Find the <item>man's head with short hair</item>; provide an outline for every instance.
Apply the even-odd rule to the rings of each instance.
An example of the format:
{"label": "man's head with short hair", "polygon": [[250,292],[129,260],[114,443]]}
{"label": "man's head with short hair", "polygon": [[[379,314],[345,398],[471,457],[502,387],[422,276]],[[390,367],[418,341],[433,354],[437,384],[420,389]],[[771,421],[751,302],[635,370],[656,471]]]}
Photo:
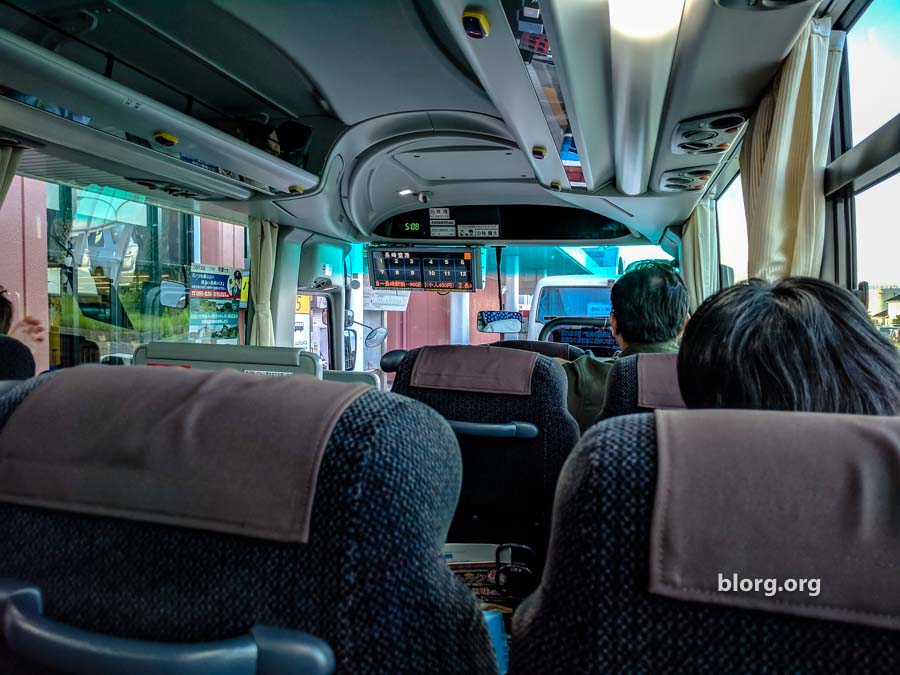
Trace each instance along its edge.
{"label": "man's head with short hair", "polygon": [[659,261],[646,261],[632,265],[616,282],[611,291],[613,333],[622,346],[638,343],[645,344],[665,342],[676,338],[681,333],[689,312],[689,298],[683,281],[671,264]]}

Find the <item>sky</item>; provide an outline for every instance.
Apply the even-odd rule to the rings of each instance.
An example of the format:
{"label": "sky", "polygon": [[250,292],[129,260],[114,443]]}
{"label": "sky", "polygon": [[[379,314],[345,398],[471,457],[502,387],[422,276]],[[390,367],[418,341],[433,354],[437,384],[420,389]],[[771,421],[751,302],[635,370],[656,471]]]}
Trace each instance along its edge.
{"label": "sky", "polygon": [[[851,101],[852,130],[855,145],[900,112],[900,0],[875,0],[848,34],[848,49]],[[856,196],[856,214],[858,245],[858,278],[874,285],[900,285],[900,206],[897,201],[900,194],[900,173]]]}

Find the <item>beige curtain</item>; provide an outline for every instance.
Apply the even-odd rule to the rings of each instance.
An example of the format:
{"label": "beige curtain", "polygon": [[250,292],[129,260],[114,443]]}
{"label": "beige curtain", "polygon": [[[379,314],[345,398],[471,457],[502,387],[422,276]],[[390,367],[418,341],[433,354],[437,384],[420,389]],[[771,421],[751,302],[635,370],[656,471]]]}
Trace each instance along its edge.
{"label": "beige curtain", "polygon": [[682,268],[686,285],[688,289],[692,313],[708,297],[718,290],[718,246],[715,211],[709,200],[702,200],[695,208],[684,230],[682,241]]}
{"label": "beige curtain", "polygon": [[274,277],[277,242],[278,226],[271,222],[251,217],[249,221],[249,242],[251,266],[250,293],[254,310],[251,327],[249,344],[259,346],[274,346],[275,342],[271,306],[271,293]]}
{"label": "beige curtain", "polygon": [[18,165],[22,150],[14,147],[0,147],[0,207],[3,204],[14,177],[16,169]]}
{"label": "beige curtain", "polygon": [[831,19],[826,17],[813,20],[804,28],[771,88],[764,96],[743,141],[740,162],[749,240],[749,276],[775,281],[790,275],[820,276],[825,236],[825,204],[823,183],[833,111],[845,34],[831,30]]}

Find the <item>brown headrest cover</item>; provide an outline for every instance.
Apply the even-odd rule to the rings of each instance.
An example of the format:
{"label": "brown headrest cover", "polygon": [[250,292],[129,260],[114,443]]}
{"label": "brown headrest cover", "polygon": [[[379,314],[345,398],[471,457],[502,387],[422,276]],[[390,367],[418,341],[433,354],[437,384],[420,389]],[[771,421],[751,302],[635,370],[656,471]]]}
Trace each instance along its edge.
{"label": "brown headrest cover", "polygon": [[531,395],[531,374],[538,357],[537,353],[519,350],[485,346],[471,346],[451,345],[423,347],[419,350],[411,376],[410,385],[416,387],[511,395]]}
{"label": "brown headrest cover", "polygon": [[229,371],[205,371],[174,368],[81,366],[51,377],[25,398],[0,431],[0,501],[79,512],[185,526],[288,542],[307,542],[319,464],[332,429],[349,404],[369,388],[363,385],[323,382],[310,376],[264,377]]}
{"label": "brown headrest cover", "polygon": [[678,409],[685,408],[679,385],[677,370],[678,353],[642,353],[637,356],[638,388],[638,406],[643,408],[656,409]]}
{"label": "brown headrest cover", "polygon": [[[896,629],[900,628],[900,417],[874,417],[785,412],[708,410],[655,412],[659,463],[651,539],[650,591],[673,598],[723,604]],[[737,580],[774,579],[772,588],[747,591],[718,590],[732,584]],[[820,579],[817,596],[807,587],[789,593],[784,582]]]}

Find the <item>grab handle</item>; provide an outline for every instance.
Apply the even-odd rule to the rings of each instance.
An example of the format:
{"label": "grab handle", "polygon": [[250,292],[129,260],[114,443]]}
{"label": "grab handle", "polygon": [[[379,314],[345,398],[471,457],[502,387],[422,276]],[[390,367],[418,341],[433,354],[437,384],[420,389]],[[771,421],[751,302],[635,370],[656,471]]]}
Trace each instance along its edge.
{"label": "grab handle", "polygon": [[297,631],[260,625],[254,626],[247,635],[215,642],[184,644],[143,641],[104,635],[68,626],[44,617],[41,590],[35,586],[8,579],[0,579],[0,633],[8,649],[29,661],[71,675],[173,675],[285,675],[290,672],[305,675],[332,675],[335,666],[334,655],[327,643],[311,635]]}
{"label": "grab handle", "polygon": [[532,439],[538,436],[538,429],[535,425],[530,423],[513,421],[506,423],[481,423],[457,421],[450,420],[449,423],[455,434],[499,438],[517,438]]}

